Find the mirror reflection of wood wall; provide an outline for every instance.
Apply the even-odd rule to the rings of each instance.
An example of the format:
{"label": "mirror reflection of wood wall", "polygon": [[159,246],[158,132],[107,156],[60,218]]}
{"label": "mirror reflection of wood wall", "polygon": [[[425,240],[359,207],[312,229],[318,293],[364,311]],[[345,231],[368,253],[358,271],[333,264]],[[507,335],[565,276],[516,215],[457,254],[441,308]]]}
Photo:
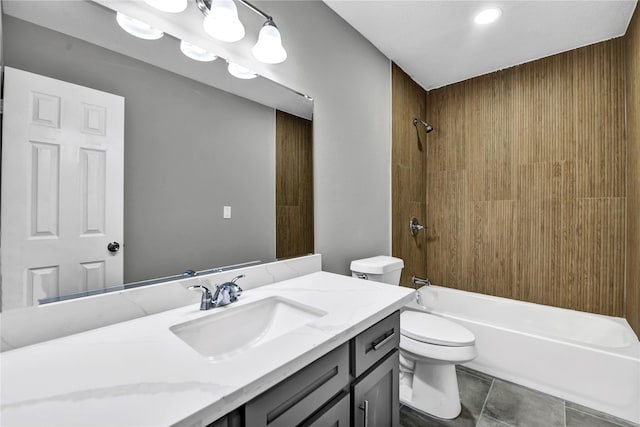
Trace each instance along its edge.
{"label": "mirror reflection of wood wall", "polygon": [[314,238],[313,199],[312,122],[280,111],[276,111],[276,257],[280,259],[308,254],[314,252]]}

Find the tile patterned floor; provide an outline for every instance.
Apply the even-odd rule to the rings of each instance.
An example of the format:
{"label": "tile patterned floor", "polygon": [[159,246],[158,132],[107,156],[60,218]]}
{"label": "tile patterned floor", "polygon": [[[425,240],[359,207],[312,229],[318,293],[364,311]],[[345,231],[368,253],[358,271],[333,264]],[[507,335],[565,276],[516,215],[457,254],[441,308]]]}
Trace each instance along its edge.
{"label": "tile patterned floor", "polygon": [[457,367],[457,371],[462,409],[460,416],[453,420],[444,420],[429,416],[402,405],[400,412],[400,427],[640,427],[640,426],[603,413],[532,390],[464,367]]}

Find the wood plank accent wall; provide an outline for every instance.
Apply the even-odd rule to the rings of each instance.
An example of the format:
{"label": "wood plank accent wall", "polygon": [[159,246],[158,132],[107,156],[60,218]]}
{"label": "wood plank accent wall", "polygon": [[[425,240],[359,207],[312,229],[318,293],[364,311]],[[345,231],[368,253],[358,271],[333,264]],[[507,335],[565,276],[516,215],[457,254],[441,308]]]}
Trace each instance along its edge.
{"label": "wood plank accent wall", "polygon": [[426,234],[423,229],[415,236],[411,236],[409,228],[410,217],[416,216],[421,224],[426,224],[426,145],[427,135],[423,126],[416,127],[412,125],[413,118],[425,119],[426,103],[426,91],[415,82],[395,64],[392,64],[392,226],[392,255],[403,259],[405,264],[401,278],[401,285],[412,287],[411,277],[415,275],[419,277],[426,277]]}
{"label": "wood plank accent wall", "polygon": [[637,6],[632,20],[625,36],[626,44],[626,66],[627,112],[627,136],[628,140],[627,165],[628,170],[627,181],[627,255],[625,316],[637,335],[640,336],[640,7]]}
{"label": "wood plank accent wall", "polygon": [[626,164],[625,113],[625,45],[623,39],[614,39],[427,92],[427,117],[436,129],[428,135],[427,172],[427,276],[436,284],[460,289],[573,309],[618,316],[624,313]]}
{"label": "wood plank accent wall", "polygon": [[276,255],[278,259],[304,255],[314,252],[313,178],[312,142],[312,121],[308,120],[277,110],[276,115]]}

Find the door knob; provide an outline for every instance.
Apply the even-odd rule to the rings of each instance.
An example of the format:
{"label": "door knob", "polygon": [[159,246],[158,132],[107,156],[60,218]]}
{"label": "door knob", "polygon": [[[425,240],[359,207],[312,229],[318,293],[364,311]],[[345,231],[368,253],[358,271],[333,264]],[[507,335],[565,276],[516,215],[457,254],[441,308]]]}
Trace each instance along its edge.
{"label": "door knob", "polygon": [[108,251],[112,253],[116,253],[118,252],[120,248],[120,244],[117,242],[109,242],[107,246]]}

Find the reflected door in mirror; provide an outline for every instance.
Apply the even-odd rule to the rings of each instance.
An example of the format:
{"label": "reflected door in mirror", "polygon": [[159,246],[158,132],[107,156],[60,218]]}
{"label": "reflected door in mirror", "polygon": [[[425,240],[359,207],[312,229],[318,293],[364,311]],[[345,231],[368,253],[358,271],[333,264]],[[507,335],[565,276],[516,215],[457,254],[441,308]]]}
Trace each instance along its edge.
{"label": "reflected door in mirror", "polygon": [[110,251],[107,246],[115,241],[122,243],[123,233],[123,178],[124,98],[114,95],[11,68],[6,67],[2,159],[2,310],[38,304],[39,299],[98,289],[122,283],[123,265],[123,251]]}

